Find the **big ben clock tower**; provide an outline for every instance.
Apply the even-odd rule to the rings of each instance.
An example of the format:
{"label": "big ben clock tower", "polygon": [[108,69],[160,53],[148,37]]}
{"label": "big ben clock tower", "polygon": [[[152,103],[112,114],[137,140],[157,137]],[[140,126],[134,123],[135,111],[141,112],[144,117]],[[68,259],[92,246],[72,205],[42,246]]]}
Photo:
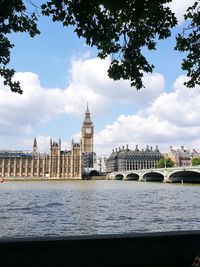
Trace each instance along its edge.
{"label": "big ben clock tower", "polygon": [[85,114],[85,118],[82,125],[82,135],[81,142],[82,152],[85,153],[93,153],[93,139],[94,129],[93,122],[91,121],[89,109],[87,103],[87,108]]}

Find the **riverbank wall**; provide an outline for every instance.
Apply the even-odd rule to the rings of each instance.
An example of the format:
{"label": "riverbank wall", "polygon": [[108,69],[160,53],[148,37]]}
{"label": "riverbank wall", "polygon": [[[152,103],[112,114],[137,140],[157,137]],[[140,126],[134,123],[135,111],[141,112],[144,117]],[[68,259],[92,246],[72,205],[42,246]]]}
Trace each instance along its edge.
{"label": "riverbank wall", "polygon": [[68,178],[40,178],[42,177],[37,178],[33,177],[35,178],[22,178],[24,177],[20,178],[19,177],[15,178],[4,178],[3,181],[5,182],[9,182],[24,181],[24,182],[29,181],[27,182],[34,181],[50,181],[48,182],[57,181],[73,181],[90,180],[105,180],[106,178],[106,176],[90,176],[92,177],[88,177],[88,179],[84,179]]}
{"label": "riverbank wall", "polygon": [[194,260],[200,251],[200,231],[186,231],[184,232],[170,232],[135,234],[104,235],[89,236],[53,237],[40,238],[8,239],[0,240],[0,257],[2,262],[4,262],[2,266],[17,266],[42,267],[46,266],[50,267],[61,266],[79,267],[83,266],[92,267],[191,267]]}

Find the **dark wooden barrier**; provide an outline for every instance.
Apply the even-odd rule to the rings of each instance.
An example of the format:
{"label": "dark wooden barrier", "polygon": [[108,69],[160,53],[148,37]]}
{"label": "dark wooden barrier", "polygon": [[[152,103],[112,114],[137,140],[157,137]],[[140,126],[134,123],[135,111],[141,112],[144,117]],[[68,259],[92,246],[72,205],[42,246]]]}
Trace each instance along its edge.
{"label": "dark wooden barrier", "polygon": [[73,266],[104,267],[151,267],[190,267],[195,257],[200,251],[200,231],[185,231],[183,232],[167,232],[159,233],[137,234],[106,235],[94,236],[65,237],[61,238],[38,238],[16,239],[8,239],[0,240],[0,259],[2,267],[6,266],[47,267]]}

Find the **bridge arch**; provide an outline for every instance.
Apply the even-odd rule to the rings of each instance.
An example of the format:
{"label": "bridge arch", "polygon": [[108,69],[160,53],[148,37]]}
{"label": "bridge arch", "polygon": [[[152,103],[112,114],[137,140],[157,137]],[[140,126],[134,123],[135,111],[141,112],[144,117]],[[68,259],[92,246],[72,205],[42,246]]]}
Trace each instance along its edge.
{"label": "bridge arch", "polygon": [[117,174],[114,176],[114,180],[123,180],[124,176],[121,174]]}
{"label": "bridge arch", "polygon": [[172,182],[177,182],[194,183],[200,183],[200,171],[196,170],[190,170],[182,169],[184,170],[180,170],[174,171],[168,175],[168,180],[170,180]]}
{"label": "bridge arch", "polygon": [[139,179],[139,174],[132,172],[130,173],[128,173],[125,178],[125,180],[131,180],[138,181]]}
{"label": "bridge arch", "polygon": [[163,182],[164,180],[164,174],[162,172],[156,171],[152,171],[152,170],[148,172],[145,172],[142,177],[142,181],[143,180],[151,182]]}

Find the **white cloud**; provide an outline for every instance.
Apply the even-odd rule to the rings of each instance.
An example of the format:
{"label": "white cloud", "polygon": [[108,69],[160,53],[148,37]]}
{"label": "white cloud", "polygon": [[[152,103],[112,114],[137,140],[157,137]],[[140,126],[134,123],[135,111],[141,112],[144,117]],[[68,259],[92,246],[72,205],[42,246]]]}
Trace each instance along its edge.
{"label": "white cloud", "polygon": [[182,85],[186,80],[186,76],[181,76],[174,82],[174,91],[170,93],[164,93],[159,96],[148,110],[148,113],[151,114],[157,115],[160,119],[169,121],[175,125],[182,127],[194,127],[200,125],[200,115],[199,117],[200,111],[200,86],[196,86],[195,88],[189,89]]}
{"label": "white cloud", "polygon": [[112,148],[120,147],[123,145],[129,144],[132,150],[137,143],[141,147],[145,145],[153,146],[158,145],[163,152],[168,150],[170,145],[174,145],[178,146],[183,145],[199,149],[200,145],[200,116],[199,118],[200,110],[200,86],[196,86],[195,88],[191,89],[186,88],[183,84],[186,79],[184,76],[180,76],[174,83],[174,91],[167,93],[163,93],[147,108],[140,112],[140,110],[135,114],[126,116],[121,114],[112,125],[108,125],[100,132],[95,137],[96,149],[98,153],[109,154]]}
{"label": "white cloud", "polygon": [[84,114],[87,102],[89,102],[90,107],[93,111],[93,116],[107,114],[112,108],[113,102],[122,103],[127,105],[131,103],[140,106],[151,103],[164,89],[164,79],[162,75],[155,73],[151,75],[145,75],[144,80],[145,88],[140,91],[130,87],[129,83],[125,81],[114,81],[108,78],[107,71],[110,61],[109,59],[101,60],[97,58],[87,59],[73,59],[69,75],[70,79],[70,85],[64,90],[57,88],[42,88],[38,75],[30,72],[16,73],[15,79],[20,81],[24,94],[20,95],[10,92],[8,88],[0,84],[0,134],[14,135],[24,133],[24,134],[31,133],[34,128],[62,114],[67,114],[81,116]]}
{"label": "white cloud", "polygon": [[[160,74],[156,73],[150,74],[145,74],[143,80],[145,87],[137,92],[136,88],[130,86],[130,82],[122,80],[118,81],[114,81],[108,77],[107,71],[110,64],[110,59],[101,60],[98,58],[94,58],[92,59],[75,59],[72,61],[71,76],[71,85],[76,88],[80,88],[81,91],[92,92],[97,95],[102,96],[111,102],[116,100],[122,103],[136,103],[139,105],[145,105],[149,103],[155,99],[164,89],[165,82],[164,77]],[[84,90],[81,89],[84,88]]]}
{"label": "white cloud", "polygon": [[[163,92],[164,84],[164,78],[159,74],[147,75],[144,80],[146,88],[139,92],[132,88],[126,87],[123,82],[115,83],[109,80],[106,75],[106,67],[107,61],[100,62],[96,59],[84,59],[79,62],[75,59],[72,63],[71,76],[71,82],[68,88],[62,90],[58,88],[52,89],[48,89],[42,88],[38,76],[32,73],[18,73],[16,78],[20,80],[25,93],[22,95],[12,94],[7,88],[0,88],[0,130],[1,134],[30,133],[35,126],[45,122],[61,114],[84,114],[86,101],[92,103],[95,114],[109,111],[106,106],[111,106],[115,101],[126,103],[130,101],[132,105],[139,102],[147,103],[146,106],[139,105],[141,108],[134,114],[118,116],[115,122],[107,126],[101,131],[95,134],[95,151],[99,154],[110,154],[112,148],[128,144],[132,149],[137,143],[141,149],[148,145],[154,147],[158,144],[161,151],[166,151],[170,145],[176,146],[183,145],[198,148],[200,139],[200,109],[199,105],[200,101],[200,86],[190,90],[183,85],[186,77],[182,76],[178,77],[174,84],[173,91],[167,93]],[[43,136],[38,133],[37,136],[39,150],[48,152],[49,147],[49,136]],[[27,138],[22,138],[25,140],[19,142],[20,147],[31,148],[34,140]],[[71,140],[62,142],[62,149],[69,149]],[[80,133],[74,134],[75,141],[79,142],[80,138]],[[95,69],[100,76],[94,77],[96,75],[93,69],[95,65],[99,66]],[[113,83],[119,86],[113,86]],[[151,99],[151,94],[154,95]]]}
{"label": "white cloud", "polygon": [[193,5],[195,1],[196,0],[173,0],[173,1],[168,4],[167,4],[172,10],[175,14],[177,18],[179,23],[181,24],[184,20],[184,14],[185,14],[188,7]]}
{"label": "white cloud", "polygon": [[158,145],[162,152],[163,151],[169,148],[169,145],[176,144],[184,144],[190,141],[190,142],[198,138],[200,133],[200,127],[186,128],[188,127],[178,127],[166,120],[161,120],[156,116],[151,115],[147,116],[136,115],[128,116],[120,115],[113,125],[108,125],[106,128],[96,135],[95,139],[95,143],[96,149],[98,153],[103,154],[111,152],[112,148],[120,147],[123,145],[129,144],[132,149],[133,149],[137,143],[141,147],[145,145],[154,146]]}
{"label": "white cloud", "polygon": [[29,133],[32,131],[33,127],[40,123],[47,121],[53,117],[61,112],[59,104],[60,103],[56,101],[55,97],[59,89],[49,90],[44,90],[40,85],[39,79],[37,75],[32,73],[26,72],[28,73],[17,73],[15,78],[21,82],[21,86],[24,91],[23,95],[16,94],[9,91],[9,89],[0,84],[0,134],[12,134]]}

